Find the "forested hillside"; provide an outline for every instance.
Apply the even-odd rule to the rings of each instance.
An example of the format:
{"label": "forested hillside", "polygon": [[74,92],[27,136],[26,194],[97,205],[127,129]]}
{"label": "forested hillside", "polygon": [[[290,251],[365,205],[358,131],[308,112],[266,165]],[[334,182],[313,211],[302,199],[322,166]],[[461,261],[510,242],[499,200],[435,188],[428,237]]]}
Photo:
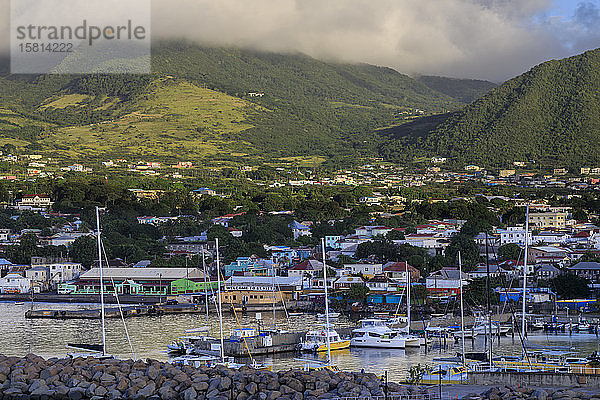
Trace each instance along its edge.
{"label": "forested hillside", "polygon": [[567,59],[549,61],[535,67],[528,72],[508,81],[454,115],[439,126],[427,138],[418,140],[415,148],[428,154],[436,154],[451,157],[454,163],[475,163],[487,166],[500,167],[511,165],[513,161],[535,161],[544,167],[563,166],[600,165],[600,63],[600,50],[596,49]]}
{"label": "forested hillside", "polygon": [[236,49],[212,48],[177,42],[155,44],[153,51],[153,75],[126,75],[59,75],[17,76],[0,73],[0,145],[51,153],[63,158],[128,156],[143,157],[150,154],[172,159],[241,158],[246,162],[276,157],[318,155],[332,161],[377,155],[377,129],[398,126],[420,115],[460,109],[460,102],[392,69],[374,66],[327,63],[299,54],[278,54]]}

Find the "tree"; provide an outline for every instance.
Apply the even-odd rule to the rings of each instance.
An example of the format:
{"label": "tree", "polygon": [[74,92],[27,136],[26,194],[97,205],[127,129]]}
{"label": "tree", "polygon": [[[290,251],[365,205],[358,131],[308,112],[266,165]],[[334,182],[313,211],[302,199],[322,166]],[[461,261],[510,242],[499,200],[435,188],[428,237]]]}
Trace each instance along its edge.
{"label": "tree", "polygon": [[367,301],[368,294],[370,289],[363,284],[352,284],[347,292],[346,297],[350,300],[354,302],[358,302],[364,305]]}
{"label": "tree", "polygon": [[565,274],[561,274],[550,280],[550,286],[560,298],[565,299],[586,298],[590,295],[589,280],[583,278],[571,273],[567,273]]}
{"label": "tree", "polygon": [[463,234],[457,234],[452,239],[445,251],[445,255],[448,265],[457,265],[458,260],[457,255],[460,250],[462,262],[464,268],[467,272],[471,269],[476,266],[480,259],[479,252],[479,248],[472,238]]}
{"label": "tree", "polygon": [[374,256],[381,262],[394,261],[398,261],[398,249],[392,242],[386,239],[377,239],[372,241],[362,243],[358,245],[355,254],[355,258],[360,259]]}
{"label": "tree", "polygon": [[396,230],[392,230],[386,234],[386,238],[391,241],[396,240],[404,240],[405,238],[405,236],[403,232]]}
{"label": "tree", "polygon": [[6,257],[12,262],[16,264],[30,264],[32,256],[38,255],[38,239],[36,235],[32,234],[26,234],[21,237],[20,244],[17,246],[11,246],[7,248],[6,253]]}
{"label": "tree", "polygon": [[86,235],[78,238],[71,244],[69,252],[69,256],[73,259],[73,261],[81,263],[85,268],[89,268],[92,263],[96,261],[98,257],[97,252],[97,243],[95,237],[90,235]]}
{"label": "tree", "polygon": [[516,244],[512,243],[508,243],[499,247],[497,253],[498,257],[501,261],[510,260],[519,260],[520,256],[521,256],[522,250],[520,246]]}

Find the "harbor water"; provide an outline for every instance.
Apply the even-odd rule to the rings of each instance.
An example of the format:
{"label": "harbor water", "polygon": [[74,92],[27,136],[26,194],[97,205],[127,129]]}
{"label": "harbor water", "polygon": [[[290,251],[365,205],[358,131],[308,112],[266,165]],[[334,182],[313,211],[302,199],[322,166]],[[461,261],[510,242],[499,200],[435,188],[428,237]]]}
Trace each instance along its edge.
{"label": "harbor water", "polygon": [[[22,356],[28,353],[34,353],[46,357],[61,357],[67,354],[66,343],[101,343],[101,320],[87,320],[25,319],[25,312],[32,308],[31,303],[19,304],[12,302],[0,302],[0,354]],[[428,348],[398,350],[376,349],[354,349],[332,352],[332,360],[340,369],[371,372],[381,374],[387,371],[391,380],[405,379],[412,364],[431,365],[434,357],[452,356],[461,351],[462,345],[449,338],[445,343],[435,339]],[[166,346],[184,334],[184,330],[207,325],[206,315],[202,314],[182,314],[126,318],[127,329],[137,358],[149,358],[167,361]],[[535,344],[553,346],[569,346],[582,357],[598,350],[599,340],[595,334],[560,334],[530,333],[528,340]],[[121,319],[106,319],[107,352],[121,358],[133,358]],[[276,328],[292,331],[301,331],[320,327],[321,322],[314,315],[304,314],[287,318],[284,313],[277,313]],[[272,365],[274,371],[302,366],[298,354],[284,353],[270,356],[257,357],[257,360]],[[494,355],[520,355],[522,350],[518,334],[513,338],[509,336],[494,340]],[[72,309],[97,308],[97,305],[77,304],[34,303],[34,309]],[[254,313],[238,315],[240,324],[244,327],[258,328],[258,322]],[[224,313],[224,330],[226,339],[238,325],[233,315]],[[466,351],[484,351],[484,338],[478,337],[474,341],[466,340]],[[219,338],[219,323],[217,315],[213,312],[208,321],[211,336]],[[260,324],[265,328],[273,328],[272,312],[262,312]],[[357,326],[357,322],[342,317],[334,323],[336,327],[349,328]],[[323,356],[303,355],[302,358],[318,358]]]}

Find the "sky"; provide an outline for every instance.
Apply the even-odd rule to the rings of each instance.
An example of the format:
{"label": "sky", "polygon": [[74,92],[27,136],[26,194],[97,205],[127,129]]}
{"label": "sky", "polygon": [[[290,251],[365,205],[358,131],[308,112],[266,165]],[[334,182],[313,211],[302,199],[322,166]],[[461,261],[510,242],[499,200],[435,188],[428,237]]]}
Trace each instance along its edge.
{"label": "sky", "polygon": [[[431,74],[457,77],[486,79],[499,82],[524,72],[543,61],[571,56],[600,46],[600,0],[152,0],[152,39],[169,39],[182,38],[208,45],[245,47],[278,52],[300,52],[325,60],[369,63],[391,67],[408,74]],[[7,38],[9,33],[8,0],[0,0],[0,38]]]}

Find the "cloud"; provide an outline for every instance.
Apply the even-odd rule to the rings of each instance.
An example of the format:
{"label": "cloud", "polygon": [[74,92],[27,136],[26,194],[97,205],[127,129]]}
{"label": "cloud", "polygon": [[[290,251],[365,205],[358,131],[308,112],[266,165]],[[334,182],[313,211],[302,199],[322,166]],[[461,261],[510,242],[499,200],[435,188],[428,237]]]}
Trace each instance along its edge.
{"label": "cloud", "polygon": [[[563,57],[594,45],[594,26],[598,25],[598,9],[592,2],[581,3],[571,18],[565,20],[548,17],[538,18],[553,5],[553,0],[152,0],[152,30],[154,39],[185,38],[202,44],[247,47],[263,50],[300,52],[323,59],[356,62],[364,62],[389,66],[406,73],[437,74],[461,77],[472,77],[501,80],[514,76],[547,59]],[[0,37],[7,37],[7,0],[0,1]]]}

